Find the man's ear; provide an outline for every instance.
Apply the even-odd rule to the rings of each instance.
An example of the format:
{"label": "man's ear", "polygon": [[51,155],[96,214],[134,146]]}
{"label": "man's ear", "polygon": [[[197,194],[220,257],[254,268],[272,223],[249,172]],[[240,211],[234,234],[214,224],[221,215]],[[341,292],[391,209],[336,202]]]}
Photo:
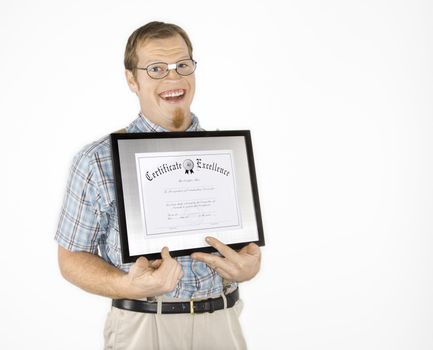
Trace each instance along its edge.
{"label": "man's ear", "polygon": [[128,87],[129,85],[130,90],[136,94],[138,94],[139,88],[138,82],[136,80],[133,74],[130,70],[125,70],[125,76],[127,81]]}

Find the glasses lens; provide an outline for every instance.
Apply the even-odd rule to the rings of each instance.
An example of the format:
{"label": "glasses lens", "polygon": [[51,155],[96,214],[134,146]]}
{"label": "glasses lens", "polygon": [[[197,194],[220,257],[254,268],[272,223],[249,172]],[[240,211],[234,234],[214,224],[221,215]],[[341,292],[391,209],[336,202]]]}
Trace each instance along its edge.
{"label": "glasses lens", "polygon": [[178,62],[177,63],[177,67],[176,69],[178,73],[179,74],[184,76],[192,74],[195,70],[196,66],[196,62],[191,59],[185,59],[187,60],[182,60]]}
{"label": "glasses lens", "polygon": [[168,71],[168,65],[165,63],[155,63],[153,64],[152,64],[147,67],[147,71],[150,77],[156,79],[160,79],[166,76]]}

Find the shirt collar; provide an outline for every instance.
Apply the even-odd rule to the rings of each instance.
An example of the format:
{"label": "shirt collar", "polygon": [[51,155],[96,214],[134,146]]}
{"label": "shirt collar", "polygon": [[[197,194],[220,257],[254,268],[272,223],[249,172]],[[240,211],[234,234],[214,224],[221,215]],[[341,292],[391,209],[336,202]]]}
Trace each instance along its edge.
{"label": "shirt collar", "polygon": [[[147,118],[140,112],[137,117],[127,128],[127,133],[148,132],[170,132],[166,129],[157,124],[154,123]],[[201,131],[203,130],[200,125],[197,117],[191,112],[192,121],[190,126],[185,131]]]}

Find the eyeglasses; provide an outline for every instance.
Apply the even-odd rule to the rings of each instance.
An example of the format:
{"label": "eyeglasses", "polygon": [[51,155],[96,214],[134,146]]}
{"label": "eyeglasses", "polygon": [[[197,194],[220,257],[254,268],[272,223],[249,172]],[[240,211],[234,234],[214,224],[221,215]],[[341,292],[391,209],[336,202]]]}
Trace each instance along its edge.
{"label": "eyeglasses", "polygon": [[141,70],[145,70],[151,79],[162,79],[166,77],[169,73],[169,71],[174,69],[178,74],[182,76],[186,76],[190,75],[196,70],[197,62],[192,59],[184,59],[172,64],[168,64],[163,62],[159,62],[153,63],[144,68],[136,67],[136,69]]}

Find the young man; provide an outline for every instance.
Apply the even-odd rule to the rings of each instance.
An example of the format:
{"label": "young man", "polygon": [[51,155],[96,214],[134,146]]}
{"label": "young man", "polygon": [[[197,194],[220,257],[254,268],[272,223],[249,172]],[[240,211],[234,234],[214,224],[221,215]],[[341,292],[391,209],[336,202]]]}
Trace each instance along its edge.
{"label": "young man", "polygon": [[[56,236],[60,270],[66,279],[84,290],[113,299],[113,306],[106,322],[104,333],[105,349],[246,349],[238,319],[241,306],[239,299],[237,283],[253,278],[259,270],[261,253],[257,245],[251,244],[236,252],[216,239],[209,236],[206,241],[220,252],[221,256],[203,253],[198,253],[173,259],[166,247],[161,250],[162,259],[150,261],[141,256],[134,264],[122,264],[119,243],[117,214],[112,166],[110,142],[108,136],[81,149],[74,159]],[[125,52],[125,73],[129,87],[138,97],[141,110],[138,117],[126,128],[126,132],[201,131],[198,119],[190,110],[195,90],[195,71],[196,63],[193,59],[191,43],[185,31],[176,25],[159,22],[151,22],[136,30],[129,38]]]}

